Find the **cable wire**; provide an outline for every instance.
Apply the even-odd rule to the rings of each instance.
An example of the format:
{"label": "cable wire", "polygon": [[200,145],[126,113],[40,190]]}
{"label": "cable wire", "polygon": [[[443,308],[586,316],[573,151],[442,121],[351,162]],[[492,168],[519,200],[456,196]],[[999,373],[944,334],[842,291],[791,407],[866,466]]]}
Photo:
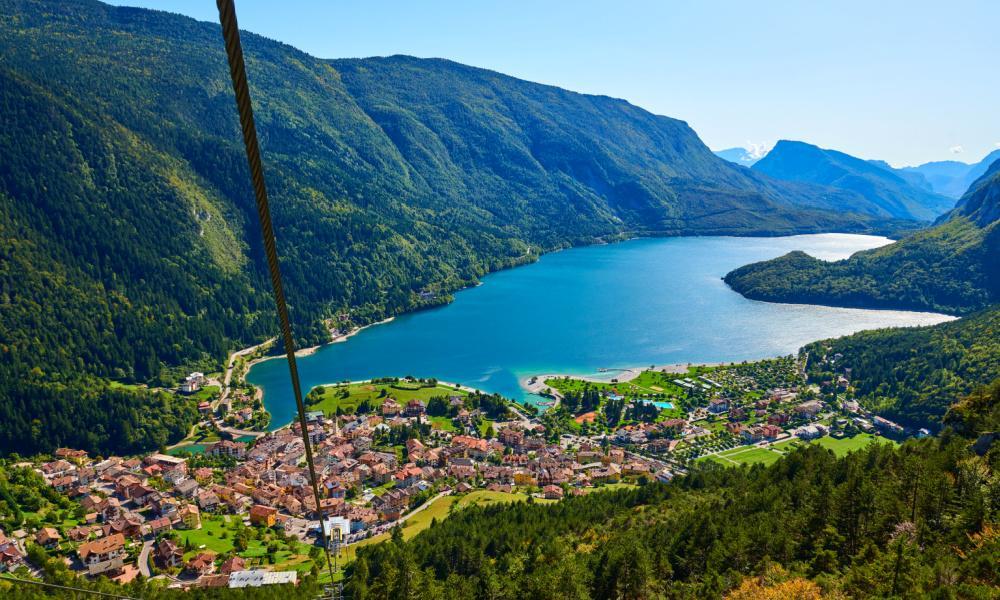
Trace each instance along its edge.
{"label": "cable wire", "polygon": [[26,584],[67,591],[79,592],[94,595],[119,599],[120,600],[139,600],[139,599],[124,595],[116,594],[83,588],[56,584],[45,582],[18,578],[8,575],[1,575],[0,581],[9,581],[21,584]]}
{"label": "cable wire", "polygon": [[320,495],[311,446],[308,436],[308,428],[295,355],[295,345],[289,320],[270,213],[269,204],[245,68],[244,59],[233,0],[217,0],[217,4],[228,61],[256,202],[272,286],[294,394],[317,513],[320,519],[320,533],[327,560],[327,566],[333,582],[334,570],[329,548],[329,542],[320,507]]}

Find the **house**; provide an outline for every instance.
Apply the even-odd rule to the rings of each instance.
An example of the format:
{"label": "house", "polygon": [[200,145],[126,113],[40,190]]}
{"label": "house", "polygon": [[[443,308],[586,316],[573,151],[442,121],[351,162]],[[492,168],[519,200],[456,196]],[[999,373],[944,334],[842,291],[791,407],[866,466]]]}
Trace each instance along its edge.
{"label": "house", "polygon": [[199,588],[228,588],[229,580],[229,574],[214,574],[212,575],[204,575],[199,577],[195,583],[195,586]]}
{"label": "house", "polygon": [[91,532],[91,527],[87,526],[77,526],[70,529],[66,532],[69,540],[73,542],[80,542],[86,540],[89,536]]}
{"label": "house", "polygon": [[120,532],[92,541],[84,543],[76,550],[81,561],[87,568],[88,574],[95,575],[121,569],[124,565],[125,549],[125,538]]}
{"label": "house", "polygon": [[215,570],[214,555],[209,553],[199,553],[186,564],[184,570],[191,575],[202,576],[212,574]]}
{"label": "house", "polygon": [[178,502],[171,497],[164,496],[158,499],[153,502],[152,505],[154,512],[162,517],[167,517],[172,518],[177,514],[178,506]]}
{"label": "house", "polygon": [[196,481],[203,485],[209,484],[213,481],[214,471],[210,468],[206,467],[202,467],[195,470],[194,477]]}
{"label": "house", "polygon": [[173,540],[167,539],[163,539],[157,544],[154,554],[154,560],[163,568],[173,568],[182,565],[184,551]]}
{"label": "house", "polygon": [[220,505],[220,499],[216,493],[212,491],[204,491],[199,493],[197,499],[198,505],[202,510],[209,511],[215,510]]}
{"label": "house", "polygon": [[8,572],[14,570],[24,562],[24,555],[13,539],[7,538],[1,530],[0,533],[0,572]]}
{"label": "house", "polygon": [[204,452],[206,455],[215,457],[220,456],[227,456],[239,459],[245,458],[247,450],[247,444],[244,442],[239,442],[228,440],[223,440],[214,444]]}
{"label": "house", "polygon": [[390,398],[384,401],[381,406],[381,414],[386,417],[399,415],[402,410],[401,405],[394,400]]}
{"label": "house", "polygon": [[417,399],[412,399],[407,404],[404,413],[408,417],[418,417],[425,414],[426,410],[425,404],[421,401]]}
{"label": "house", "polygon": [[245,570],[245,560],[238,556],[233,556],[222,563],[219,569],[219,572],[224,575],[229,575],[236,572]]}
{"label": "house", "polygon": [[660,470],[655,473],[655,478],[658,482],[663,483],[669,483],[673,477],[673,473],[666,468]]}
{"label": "house", "polygon": [[199,492],[199,485],[197,481],[189,478],[182,481],[175,486],[175,489],[177,493],[186,498],[192,498]]}
{"label": "house", "polygon": [[67,475],[76,470],[75,466],[63,459],[59,459],[44,464],[41,466],[41,470],[44,476],[50,479]]}
{"label": "house", "polygon": [[764,435],[762,427],[758,426],[754,426],[746,429],[741,433],[745,441],[749,443],[754,443],[760,441],[764,439]]}
{"label": "house", "polygon": [[57,458],[69,460],[80,460],[86,458],[88,453],[83,450],[78,450],[66,448],[59,448],[53,453]]}
{"label": "house", "polygon": [[564,492],[562,488],[558,486],[554,485],[546,485],[542,490],[544,498],[554,500],[559,500],[563,498]]}
{"label": "house", "polygon": [[178,516],[185,529],[200,529],[201,527],[200,512],[197,506],[193,504],[186,504],[178,510]]}
{"label": "house", "polygon": [[57,549],[62,538],[57,530],[51,527],[43,527],[35,534],[35,542],[40,546],[47,549]]}
{"label": "house", "polygon": [[728,399],[724,398],[717,398],[710,401],[708,408],[709,413],[718,414],[723,413],[729,410],[730,405]]}
{"label": "house", "polygon": [[797,415],[809,418],[814,418],[821,411],[823,407],[822,403],[816,400],[811,400],[797,405],[792,409]]}
{"label": "house", "polygon": [[767,422],[772,425],[782,425],[788,423],[789,419],[789,415],[785,413],[773,413],[767,417]]}
{"label": "house", "polygon": [[200,390],[205,381],[204,374],[199,372],[193,372],[186,377],[182,383],[180,389],[182,393],[190,394]]}
{"label": "house", "polygon": [[762,433],[765,438],[770,439],[774,439],[780,436],[783,432],[782,428],[772,424],[766,424],[761,427]]}
{"label": "house", "polygon": [[809,440],[821,437],[823,434],[818,426],[812,425],[807,425],[796,430],[796,435],[803,440]]}
{"label": "house", "polygon": [[52,487],[58,492],[63,493],[73,487],[77,482],[77,478],[70,475],[64,475],[52,479],[51,482]]}
{"label": "house", "polygon": [[170,519],[166,517],[162,517],[154,519],[147,522],[147,529],[149,534],[154,536],[164,532],[169,531],[172,527],[172,523]]}
{"label": "house", "polygon": [[252,524],[265,527],[273,527],[275,523],[278,510],[268,506],[258,504],[252,507],[249,514],[249,517]]}
{"label": "house", "polygon": [[901,434],[905,430],[902,426],[894,422],[879,416],[875,416],[872,420],[872,422],[876,428],[886,433]]}

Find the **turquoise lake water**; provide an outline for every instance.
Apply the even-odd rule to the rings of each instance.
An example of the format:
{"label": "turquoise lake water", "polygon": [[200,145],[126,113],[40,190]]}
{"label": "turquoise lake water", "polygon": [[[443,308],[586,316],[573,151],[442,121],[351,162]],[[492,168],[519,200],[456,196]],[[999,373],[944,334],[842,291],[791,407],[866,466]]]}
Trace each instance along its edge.
{"label": "turquoise lake water", "polygon": [[[843,258],[857,251],[889,243],[886,238],[839,233],[771,238],[696,237],[641,239],[616,244],[578,248],[543,256],[537,263],[487,276],[481,286],[458,292],[450,305],[401,316],[391,322],[366,329],[345,342],[327,345],[298,362],[304,392],[322,383],[390,376],[434,377],[531,403],[539,399],[521,389],[519,379],[533,374],[554,373],[593,375],[600,369],[669,364],[748,360],[794,353],[806,342],[878,327],[934,324],[949,319],[943,315],[765,303],[748,300],[730,290],[720,278],[735,267],[800,249],[826,261]],[[268,360],[254,366],[246,379],[263,389],[273,429],[289,423],[296,413],[285,360]]]}

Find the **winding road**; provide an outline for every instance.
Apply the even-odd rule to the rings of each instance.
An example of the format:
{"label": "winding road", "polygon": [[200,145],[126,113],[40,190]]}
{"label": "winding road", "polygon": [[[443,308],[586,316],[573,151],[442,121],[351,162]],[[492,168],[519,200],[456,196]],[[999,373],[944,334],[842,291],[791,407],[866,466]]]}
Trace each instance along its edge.
{"label": "winding road", "polygon": [[151,572],[149,562],[150,554],[155,540],[148,540],[143,543],[142,548],[138,557],[138,568],[141,575],[147,579],[151,577]]}

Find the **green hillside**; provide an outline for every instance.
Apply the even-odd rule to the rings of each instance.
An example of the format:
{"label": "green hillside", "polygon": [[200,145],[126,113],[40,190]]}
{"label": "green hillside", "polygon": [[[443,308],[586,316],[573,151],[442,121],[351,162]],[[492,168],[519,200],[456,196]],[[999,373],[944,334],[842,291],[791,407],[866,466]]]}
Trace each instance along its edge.
{"label": "green hillside", "polygon": [[725,280],[733,289],[750,298],[767,301],[812,303],[837,306],[926,310],[965,315],[1000,301],[1000,160],[963,196],[956,208],[942,218],[940,223],[887,246],[857,253],[847,259],[835,262],[821,261],[798,251],[772,260],[741,267],[726,275]]}
{"label": "green hillside", "polygon": [[958,399],[978,387],[1000,378],[1000,307],[995,307],[957,320],[930,327],[886,329],[860,332],[846,337],[816,342],[805,346],[802,351],[809,354],[811,375],[820,380],[830,378],[822,373],[831,367],[822,363],[822,358],[841,354],[834,364],[836,374],[843,374],[849,369],[852,386],[864,405],[878,413],[910,425],[937,427],[950,406]]}

